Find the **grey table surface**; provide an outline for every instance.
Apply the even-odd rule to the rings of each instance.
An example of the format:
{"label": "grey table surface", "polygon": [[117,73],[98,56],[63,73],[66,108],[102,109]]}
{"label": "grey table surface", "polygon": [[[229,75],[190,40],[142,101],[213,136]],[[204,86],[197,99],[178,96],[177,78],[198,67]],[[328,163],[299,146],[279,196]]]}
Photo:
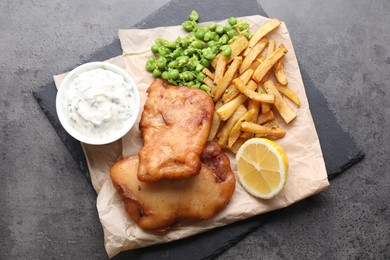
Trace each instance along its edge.
{"label": "grey table surface", "polygon": [[[117,36],[117,28],[128,28],[169,1],[167,0],[137,1],[133,0],[91,1],[20,1],[2,0],[0,4],[0,181],[0,259],[107,259],[103,244],[103,234],[95,207],[96,195],[42,112],[31,93],[52,80],[52,75],[63,72],[90,54],[111,43]],[[389,162],[390,134],[390,2],[386,0],[368,1],[356,0],[336,1],[298,1],[258,1],[270,17],[276,17],[287,23],[298,59],[326,98],[342,125],[350,131],[366,155],[364,160],[333,180],[330,189],[283,210],[269,222],[221,255],[219,259],[338,259],[361,258],[390,259],[390,166]]]}

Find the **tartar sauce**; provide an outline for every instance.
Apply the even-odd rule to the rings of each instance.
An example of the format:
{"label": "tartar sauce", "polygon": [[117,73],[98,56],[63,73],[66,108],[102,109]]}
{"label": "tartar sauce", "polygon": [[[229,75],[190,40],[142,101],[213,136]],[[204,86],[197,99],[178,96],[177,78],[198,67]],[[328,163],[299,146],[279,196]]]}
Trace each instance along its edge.
{"label": "tartar sauce", "polygon": [[133,107],[135,103],[135,95],[131,85],[126,83],[124,77],[112,71],[101,68],[97,68],[78,74],[71,82],[65,94],[65,98],[63,104],[63,111],[65,116],[73,127],[82,134],[95,138],[103,138],[122,130],[125,122],[132,116],[133,111]]}

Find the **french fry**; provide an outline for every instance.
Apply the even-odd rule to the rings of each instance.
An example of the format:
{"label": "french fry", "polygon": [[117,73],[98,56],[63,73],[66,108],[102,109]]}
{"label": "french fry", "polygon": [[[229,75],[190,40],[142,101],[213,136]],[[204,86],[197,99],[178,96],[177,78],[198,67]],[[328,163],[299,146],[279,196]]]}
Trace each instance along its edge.
{"label": "french fry", "polygon": [[291,122],[297,115],[296,113],[281,95],[278,90],[275,86],[272,80],[270,80],[264,83],[264,87],[267,93],[272,94],[275,96],[275,102],[274,104],[277,110],[281,116],[287,124]]}
{"label": "french fry", "polygon": [[300,107],[300,100],[296,93],[290,88],[286,86],[282,86],[278,84],[275,84],[276,87],[280,93],[281,93],[288,98],[299,107]]}
{"label": "french fry", "polygon": [[206,77],[201,81],[208,86],[208,88],[209,86],[211,90],[215,88],[214,82],[210,77]]}
{"label": "french fry", "polygon": [[213,140],[217,133],[221,123],[221,121],[216,111],[216,110],[222,106],[222,102],[220,101],[219,101],[215,104],[214,109],[214,111],[211,128],[210,131],[208,138],[208,142],[209,141]]}
{"label": "french fry", "polygon": [[251,50],[256,44],[259,41],[265,36],[272,31],[278,27],[281,23],[278,19],[272,19],[264,25],[260,27],[259,28],[254,34],[251,38],[249,42],[248,46],[244,53],[244,57],[245,55],[246,57]]}
{"label": "french fry", "polygon": [[214,80],[214,75],[208,68],[204,68],[202,71],[206,76],[213,80]]}
{"label": "french fry", "polygon": [[216,87],[212,89],[214,93],[214,101],[218,101],[221,97],[224,92],[231,82],[234,76],[234,75],[238,70],[240,65],[242,61],[242,57],[235,57],[233,61],[222,78],[218,82]]}
{"label": "french fry", "polygon": [[277,80],[280,84],[286,86],[288,83],[288,81],[284,71],[284,57],[283,57],[275,64],[274,69],[274,73]]}
{"label": "french fry", "polygon": [[[274,39],[270,39],[269,42],[267,52],[267,56],[265,57],[269,57],[275,50],[276,46],[276,41]],[[267,81],[272,71],[271,68],[265,75],[262,80],[262,82],[263,82]]]}
{"label": "french fry", "polygon": [[[265,102],[261,103],[261,113],[268,113],[271,109],[271,104],[267,103],[263,103]],[[265,94],[266,94],[266,92],[261,85],[260,83],[258,86],[258,93]]]}
{"label": "french fry", "polygon": [[[248,97],[242,94],[240,94],[226,104],[225,104],[217,110],[217,114],[221,117],[219,118],[224,121],[228,119],[240,105],[244,103],[248,98]],[[254,82],[250,84],[248,84],[247,88],[250,90],[255,90],[257,86],[258,85]]]}
{"label": "french fry", "polygon": [[267,53],[267,57],[268,57],[275,51],[276,45],[276,41],[274,39],[270,39],[268,45]]}
{"label": "french fry", "polygon": [[255,135],[253,133],[247,132],[241,132],[240,137],[241,138],[248,139],[253,137]]}
{"label": "french fry", "polygon": [[247,38],[245,36],[241,35],[239,35],[230,45],[230,46],[232,50],[231,55],[229,60],[228,58],[228,62],[232,61],[235,57],[236,57],[247,48],[249,43]]}
{"label": "french fry", "polygon": [[221,134],[218,140],[218,144],[222,147],[225,147],[227,143],[230,131],[238,120],[247,112],[247,109],[242,105],[240,106],[239,106],[233,114],[228,120],[224,126],[221,132]]}
{"label": "french fry", "polygon": [[264,56],[261,56],[254,61],[252,63],[249,68],[254,70],[254,72],[261,63],[262,62],[266,59],[265,58]]}
{"label": "french fry", "polygon": [[260,105],[261,103],[257,101],[251,99],[249,100],[248,101],[248,110],[254,110],[254,116],[253,116],[251,121],[254,122],[256,122],[256,120],[259,114],[260,110]]}
{"label": "french fry", "polygon": [[220,53],[216,55],[210,62],[210,65],[213,66],[211,67],[215,69],[217,65],[218,59],[223,55]]}
{"label": "french fry", "polygon": [[227,57],[223,56],[221,56],[218,60],[215,70],[214,75],[214,83],[217,84],[221,80],[224,75],[226,67],[228,63],[228,61]]}
{"label": "french fry", "polygon": [[241,137],[230,147],[228,146],[227,148],[232,152],[235,154],[237,153],[242,144],[246,143],[244,142],[248,140],[248,138],[241,138]]}
{"label": "french fry", "polygon": [[[237,78],[233,80],[234,83],[237,87],[243,94],[251,99],[261,102],[274,104],[273,103],[275,102],[275,98],[273,95],[267,94],[260,94],[252,90],[246,86],[245,85],[239,78]],[[254,81],[250,81],[248,84],[248,85],[252,82],[257,86],[257,85]]]}
{"label": "french fry", "polygon": [[245,121],[250,121],[253,117],[255,113],[255,110],[248,110],[234,125],[231,130],[229,134],[228,141],[228,147],[231,147],[237,140],[240,136],[241,130],[241,123]]}
{"label": "french fry", "polygon": [[[233,99],[236,96],[241,93],[233,83],[226,89],[222,97],[223,103],[226,103]],[[242,74],[239,77],[246,85],[248,82],[251,78],[253,74],[254,70],[250,69],[248,69]]]}
{"label": "french fry", "polygon": [[268,113],[262,113],[258,116],[257,120],[257,124],[263,125],[264,124],[270,121],[274,120],[274,118],[275,118],[273,113],[271,109]]}
{"label": "french fry", "polygon": [[247,100],[247,97],[244,95],[240,94],[224,105],[218,109],[217,108],[217,113],[220,118],[222,121],[226,121],[236,110],[237,108]]}
{"label": "french fry", "polygon": [[256,137],[270,137],[279,139],[285,136],[286,132],[285,130],[279,127],[268,127],[250,122],[242,122],[241,126],[241,130],[245,132],[249,132],[254,133]]}
{"label": "french fry", "polygon": [[281,44],[277,50],[276,50],[259,65],[257,69],[256,69],[252,78],[257,82],[261,82],[264,77],[267,73],[275,64],[279,59],[283,57],[286,52],[287,54],[287,49],[285,48],[283,44]]}
{"label": "french fry", "polygon": [[255,45],[244,59],[239,70],[240,75],[241,74],[248,69],[253,62],[256,58],[265,48],[268,44],[268,40],[265,38],[263,38]]}
{"label": "french fry", "polygon": [[[232,51],[231,54],[230,59],[229,57],[228,62],[230,62],[237,56],[246,49],[249,43],[246,37],[242,35],[239,35],[230,45]],[[216,68],[217,63],[222,54],[218,54],[210,63],[213,68]]]}

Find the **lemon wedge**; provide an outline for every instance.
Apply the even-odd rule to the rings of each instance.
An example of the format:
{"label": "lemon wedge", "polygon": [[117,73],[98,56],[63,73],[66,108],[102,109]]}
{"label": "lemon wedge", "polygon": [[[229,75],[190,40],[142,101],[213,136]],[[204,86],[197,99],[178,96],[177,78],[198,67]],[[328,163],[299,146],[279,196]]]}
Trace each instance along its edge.
{"label": "lemon wedge", "polygon": [[283,189],[287,179],[288,171],[288,159],[282,148],[276,142],[262,138],[252,138],[247,141],[241,146],[236,155],[237,166],[238,170],[237,177],[239,181],[246,191],[257,198],[266,199],[270,199],[279,193]]}

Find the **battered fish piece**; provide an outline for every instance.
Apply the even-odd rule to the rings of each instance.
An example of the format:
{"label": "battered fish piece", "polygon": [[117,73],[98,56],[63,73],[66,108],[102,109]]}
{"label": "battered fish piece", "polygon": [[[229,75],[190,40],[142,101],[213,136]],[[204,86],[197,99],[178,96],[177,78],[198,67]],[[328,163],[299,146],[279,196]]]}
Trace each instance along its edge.
{"label": "battered fish piece", "polygon": [[148,89],[148,98],[144,107],[140,123],[140,128],[142,136],[144,140],[144,144],[139,153],[139,158],[138,179],[145,182],[153,182],[162,179],[181,179],[190,177],[198,174],[201,168],[200,155],[206,142],[211,126],[214,107],[212,99],[205,91],[188,87],[179,87],[165,84],[163,80],[156,78]]}
{"label": "battered fish piece", "polygon": [[153,183],[142,182],[138,180],[137,175],[138,164],[139,162],[138,156],[133,156],[115,163],[110,170],[111,179],[115,187],[123,199],[125,204],[125,208],[130,217],[143,229],[153,231],[162,234],[166,232],[179,221],[188,220],[198,220],[209,219],[228,204],[235,188],[235,178],[231,168],[229,159],[215,142],[208,142],[205,147],[201,156],[202,163],[200,173],[193,177],[187,179],[175,180],[164,179]]}

